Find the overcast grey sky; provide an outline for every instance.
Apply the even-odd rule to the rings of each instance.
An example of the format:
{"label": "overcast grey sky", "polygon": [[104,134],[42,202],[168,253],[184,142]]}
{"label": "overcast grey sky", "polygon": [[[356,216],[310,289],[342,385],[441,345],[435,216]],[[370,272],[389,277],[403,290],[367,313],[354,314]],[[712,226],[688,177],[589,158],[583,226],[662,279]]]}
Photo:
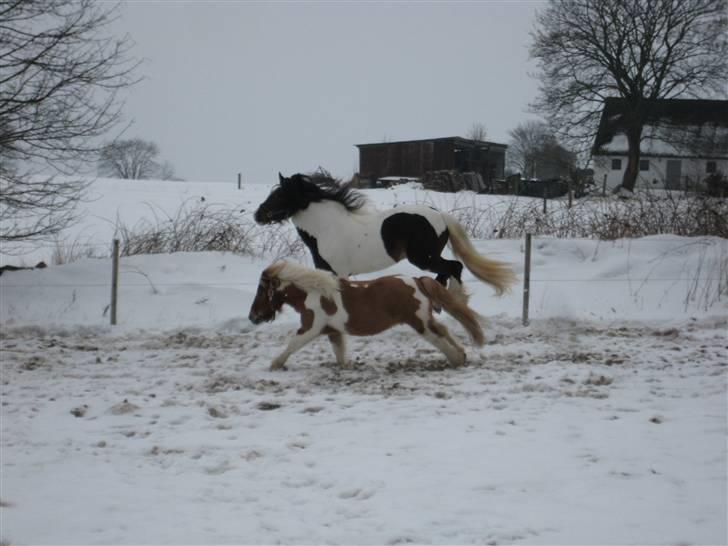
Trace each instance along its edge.
{"label": "overcast grey sky", "polygon": [[278,173],[306,172],[322,166],[340,178],[348,178],[358,169],[358,154],[354,144],[465,135],[475,121],[487,125],[488,140],[507,143],[509,131],[521,122],[536,117],[527,110],[536,93],[537,82],[527,74],[536,68],[527,58],[534,14],[541,1],[455,2],[159,2],[150,0],[123,3],[116,32],[129,34],[136,44],[135,55],[146,60],[141,70],[146,79],[128,93],[125,113],[134,123],[124,136],[153,140],[160,146],[162,158],[171,161],[178,175],[188,180],[235,180],[238,171],[250,182],[275,182]]}

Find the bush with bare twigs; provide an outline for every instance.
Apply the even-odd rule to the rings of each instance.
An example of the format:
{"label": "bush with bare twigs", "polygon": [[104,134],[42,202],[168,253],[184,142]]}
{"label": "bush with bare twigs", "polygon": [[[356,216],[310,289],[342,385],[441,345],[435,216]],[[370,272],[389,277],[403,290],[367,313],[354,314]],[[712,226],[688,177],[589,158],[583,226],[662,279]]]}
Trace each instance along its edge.
{"label": "bush with bare twigs", "polygon": [[256,256],[273,255],[277,258],[299,254],[303,251],[303,246],[293,230],[284,228],[279,230],[262,229],[248,217],[241,216],[239,211],[212,204],[201,203],[191,204],[183,203],[173,214],[167,214],[151,207],[151,220],[145,220],[131,227],[119,222],[117,226],[117,235],[120,240],[121,254],[125,256],[160,253],[210,251],[227,251],[239,254]]}
{"label": "bush with bare twigs", "polygon": [[728,200],[701,195],[689,195],[666,192],[640,194],[627,200],[616,197],[591,197],[578,200],[569,208],[566,200],[549,200],[544,213],[543,200],[512,197],[508,201],[486,207],[477,206],[474,200],[470,205],[457,200],[449,212],[458,218],[471,236],[475,238],[522,238],[526,233],[564,238],[575,237],[609,240],[669,233],[684,236],[715,236],[728,238]]}

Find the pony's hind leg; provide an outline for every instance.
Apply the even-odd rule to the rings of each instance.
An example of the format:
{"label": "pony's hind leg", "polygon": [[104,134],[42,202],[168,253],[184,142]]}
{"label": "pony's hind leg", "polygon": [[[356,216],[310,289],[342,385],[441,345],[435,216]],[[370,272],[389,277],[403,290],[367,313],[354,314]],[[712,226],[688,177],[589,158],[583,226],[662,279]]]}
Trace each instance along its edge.
{"label": "pony's hind leg", "polygon": [[430,317],[422,335],[430,343],[444,353],[450,363],[455,366],[461,366],[465,363],[466,357],[465,351],[452,337],[446,326],[436,321],[434,318]]}
{"label": "pony's hind leg", "polygon": [[342,367],[348,367],[348,362],[346,358],[346,339],[344,334],[336,330],[328,329],[326,333],[334,351],[338,364]]}

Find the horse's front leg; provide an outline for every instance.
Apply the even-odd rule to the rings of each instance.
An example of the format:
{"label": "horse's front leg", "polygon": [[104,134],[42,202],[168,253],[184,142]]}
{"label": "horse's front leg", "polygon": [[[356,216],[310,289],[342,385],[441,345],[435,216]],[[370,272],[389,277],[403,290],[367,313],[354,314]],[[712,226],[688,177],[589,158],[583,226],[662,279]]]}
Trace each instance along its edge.
{"label": "horse's front leg", "polygon": [[321,334],[321,328],[311,328],[305,332],[299,333],[291,340],[285,350],[273,360],[270,369],[273,370],[277,370],[283,368],[287,360],[292,354],[300,349]]}

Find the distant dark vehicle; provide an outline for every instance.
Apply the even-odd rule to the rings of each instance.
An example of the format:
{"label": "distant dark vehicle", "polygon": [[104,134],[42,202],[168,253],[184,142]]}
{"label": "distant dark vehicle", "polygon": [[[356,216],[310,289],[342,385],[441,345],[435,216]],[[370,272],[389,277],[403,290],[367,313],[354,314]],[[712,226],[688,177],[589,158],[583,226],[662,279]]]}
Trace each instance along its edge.
{"label": "distant dark vehicle", "polygon": [[569,188],[567,181],[559,178],[543,180],[534,179],[528,180],[520,180],[517,195],[544,198],[557,198],[568,194]]}

